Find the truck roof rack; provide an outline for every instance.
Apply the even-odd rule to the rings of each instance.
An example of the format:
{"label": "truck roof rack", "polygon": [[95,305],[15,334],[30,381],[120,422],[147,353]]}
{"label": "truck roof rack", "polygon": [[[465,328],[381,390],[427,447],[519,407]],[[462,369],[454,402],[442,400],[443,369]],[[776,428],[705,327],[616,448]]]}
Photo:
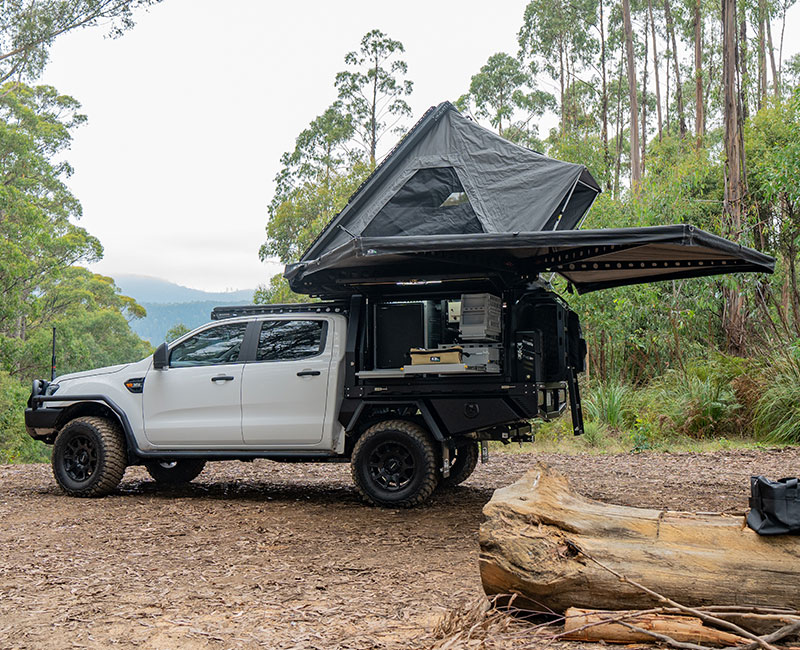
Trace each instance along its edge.
{"label": "truck roof rack", "polygon": [[345,301],[325,301],[323,302],[283,304],[265,304],[261,305],[253,304],[237,306],[219,306],[212,309],[211,320],[222,320],[236,317],[262,315],[293,313],[335,313],[347,315],[349,303]]}

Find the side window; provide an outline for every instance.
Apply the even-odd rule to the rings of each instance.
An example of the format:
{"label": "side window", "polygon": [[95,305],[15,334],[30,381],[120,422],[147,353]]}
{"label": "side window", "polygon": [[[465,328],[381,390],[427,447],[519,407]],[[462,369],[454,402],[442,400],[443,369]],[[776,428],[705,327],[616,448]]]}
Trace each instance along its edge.
{"label": "side window", "polygon": [[175,346],[170,352],[170,367],[178,367],[204,366],[231,363],[237,362],[248,323],[229,323],[205,330]]}
{"label": "side window", "polygon": [[315,356],[322,352],[325,344],[326,322],[313,320],[276,320],[263,322],[259,337],[256,361],[274,361],[297,360]]}

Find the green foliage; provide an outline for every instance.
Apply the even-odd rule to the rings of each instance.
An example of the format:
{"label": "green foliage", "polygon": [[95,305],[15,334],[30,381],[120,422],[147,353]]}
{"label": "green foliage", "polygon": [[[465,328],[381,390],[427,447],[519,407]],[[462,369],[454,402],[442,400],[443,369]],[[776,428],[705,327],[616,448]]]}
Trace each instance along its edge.
{"label": "green foliage", "polygon": [[120,294],[111,278],[92,273],[82,267],[70,267],[56,280],[46,282],[40,288],[42,292],[37,301],[36,310],[39,320],[32,322],[28,336],[16,345],[17,371],[20,376],[49,376],[49,367],[51,340],[51,325],[57,328],[58,374],[92,368],[136,361],[152,353],[152,347],[131,331],[128,319],[144,316],[143,309],[130,298]]}
{"label": "green foliage", "polygon": [[404,98],[413,91],[413,82],[404,78],[407,73],[407,64],[399,57],[405,50],[402,43],[375,29],[365,34],[361,41],[359,50],[347,53],[344,60],[349,69],[336,74],[335,84],[345,112],[353,118],[353,126],[373,167],[375,163],[378,144],[385,133],[395,127],[398,119],[411,116],[411,110]]}
{"label": "green foliage", "polygon": [[165,335],[165,341],[170,342],[176,340],[185,334],[186,334],[191,330],[187,326],[182,323],[178,323],[170,328]]}
{"label": "green foliage", "polygon": [[359,162],[350,170],[343,173],[323,172],[315,179],[309,179],[288,191],[271,211],[271,216],[266,228],[268,240],[260,248],[260,256],[263,261],[274,256],[284,263],[296,262],[302,253],[314,240],[331,219],[342,209],[351,195],[358,187],[369,172],[369,167]]}
{"label": "green foliage", "polygon": [[[462,110],[469,110],[472,104],[475,108],[474,112],[479,117],[488,118],[492,126],[498,129],[498,133],[515,142],[527,144],[538,140],[538,129],[533,119],[539,117],[549,108],[555,109],[555,100],[551,94],[535,88],[535,80],[532,74],[522,66],[519,60],[505,53],[497,53],[492,55],[478,73],[471,78],[469,93],[461,97],[455,104]],[[515,122],[514,115],[522,110],[524,118]]]}
{"label": "green foliage", "polygon": [[39,462],[46,461],[49,455],[46,447],[30,438],[25,430],[23,412],[24,406],[30,391],[30,387],[23,384],[3,370],[0,370],[0,464],[24,462]]}
{"label": "green foliage", "polygon": [[268,286],[260,285],[254,294],[254,303],[259,304],[280,304],[306,302],[310,300],[308,296],[297,294],[291,291],[287,281],[281,273],[271,278]]}
{"label": "green foliage", "polygon": [[624,384],[612,383],[594,385],[584,396],[585,405],[584,410],[590,421],[599,423],[615,429],[622,429],[632,422],[634,415],[634,410],[632,402],[632,389]]}
{"label": "green foliage", "polygon": [[59,35],[77,29],[102,24],[112,36],[118,36],[134,25],[134,10],[147,7],[161,0],[50,0],[44,1],[30,0],[6,0],[0,8],[0,84],[13,77],[20,79],[32,79],[39,75],[47,62],[50,47]]}
{"label": "green foliage", "polygon": [[784,444],[800,444],[800,340],[796,340],[786,353],[774,355],[766,366],[765,378],[762,383],[763,391],[755,408],[754,423],[757,435],[768,442]]}

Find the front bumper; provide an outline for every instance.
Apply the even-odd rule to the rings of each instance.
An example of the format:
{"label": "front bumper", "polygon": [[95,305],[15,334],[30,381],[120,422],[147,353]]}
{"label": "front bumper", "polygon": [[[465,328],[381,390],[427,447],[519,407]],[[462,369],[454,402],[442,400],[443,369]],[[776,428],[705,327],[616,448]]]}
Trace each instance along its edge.
{"label": "front bumper", "polygon": [[32,438],[49,442],[49,440],[55,432],[58,418],[61,413],[61,409],[38,407],[38,408],[25,408],[25,424],[27,432]]}

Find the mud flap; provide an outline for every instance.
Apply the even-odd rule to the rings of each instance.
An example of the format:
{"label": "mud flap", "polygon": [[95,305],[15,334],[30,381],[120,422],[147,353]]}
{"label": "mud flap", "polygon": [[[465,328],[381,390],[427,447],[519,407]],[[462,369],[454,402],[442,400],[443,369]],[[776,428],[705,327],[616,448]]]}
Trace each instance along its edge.
{"label": "mud flap", "polygon": [[567,380],[573,429],[574,435],[582,435],[584,432],[584,424],[582,411],[582,407],[577,376],[574,368],[570,366],[568,369],[568,376]]}

